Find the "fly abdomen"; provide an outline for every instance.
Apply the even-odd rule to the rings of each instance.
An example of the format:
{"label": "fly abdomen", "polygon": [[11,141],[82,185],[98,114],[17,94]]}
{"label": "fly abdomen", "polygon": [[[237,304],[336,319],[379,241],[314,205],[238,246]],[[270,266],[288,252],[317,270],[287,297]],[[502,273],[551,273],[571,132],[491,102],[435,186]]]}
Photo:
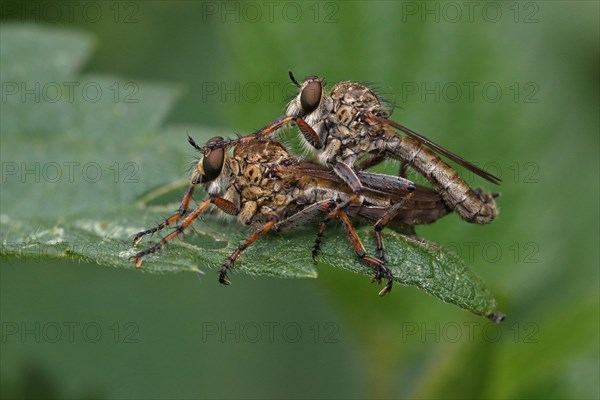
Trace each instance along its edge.
{"label": "fly abdomen", "polygon": [[390,157],[407,163],[416,171],[424,176],[441,196],[449,207],[453,209],[467,222],[482,224],[490,223],[497,216],[497,209],[492,196],[475,193],[467,183],[459,176],[457,172],[442,160],[439,156],[419,142],[410,138],[393,134],[386,142],[386,150]]}

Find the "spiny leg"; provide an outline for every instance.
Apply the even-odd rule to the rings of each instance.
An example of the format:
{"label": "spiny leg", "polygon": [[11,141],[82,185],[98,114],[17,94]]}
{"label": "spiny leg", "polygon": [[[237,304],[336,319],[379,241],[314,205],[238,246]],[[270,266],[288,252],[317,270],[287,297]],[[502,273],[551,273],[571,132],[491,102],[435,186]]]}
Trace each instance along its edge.
{"label": "spiny leg", "polygon": [[335,218],[350,204],[358,202],[360,198],[359,193],[363,190],[363,186],[356,174],[348,165],[341,161],[337,161],[333,167],[333,171],[351,188],[354,193],[348,199],[337,205],[335,209],[327,215],[327,217],[321,222],[313,248],[312,253],[312,258],[316,263],[316,258],[320,250],[320,244],[328,223]]}
{"label": "spiny leg", "polygon": [[144,256],[154,253],[159,249],[179,235],[184,232],[185,229],[195,221],[198,217],[210,204],[214,204],[227,213],[233,213],[237,208],[234,204],[229,201],[218,196],[213,196],[201,203],[185,218],[181,224],[177,226],[175,230],[163,238],[155,245],[143,251],[139,252],[134,256],[130,260],[134,263],[137,268],[141,267]]}
{"label": "spiny leg", "polygon": [[382,274],[386,276],[387,282],[383,289],[379,292],[379,296],[383,296],[392,290],[393,282],[393,276],[391,272],[382,261],[370,256],[366,255],[366,251],[362,243],[349,218],[345,212],[341,211],[338,216],[342,220],[356,256],[374,269],[376,274],[372,281],[376,280],[380,283]]}
{"label": "spiny leg", "polygon": [[240,143],[264,138],[272,134],[284,126],[294,123],[297,125],[301,133],[310,144],[317,149],[322,148],[322,144],[317,134],[304,119],[298,116],[283,116],[257,131],[249,135],[236,139],[231,140],[215,141],[210,143],[206,143],[204,147],[208,149],[222,148]]}
{"label": "spiny leg", "polygon": [[182,200],[179,208],[177,212],[155,227],[146,230],[138,233],[135,237],[133,243],[134,246],[137,246],[140,242],[143,236],[157,232],[174,223],[181,219],[186,212],[189,206],[195,186],[195,183],[192,183],[188,188]]}
{"label": "spiny leg", "polygon": [[267,232],[274,226],[276,222],[275,220],[270,220],[272,221],[267,222],[263,227],[255,232],[249,237],[244,241],[239,244],[237,249],[233,251],[221,269],[219,273],[219,281],[221,284],[228,285],[231,283],[227,278],[227,273],[232,267],[234,263],[241,253],[243,251],[250,245]]}
{"label": "spiny leg", "polygon": [[[377,222],[375,225],[374,233],[378,252],[378,258],[383,262],[385,262],[384,248],[383,240],[381,232],[386,225],[397,216],[403,206],[412,196],[415,186],[413,185],[406,185],[405,189],[409,192],[406,198],[405,198],[391,206]],[[358,166],[358,170],[360,171],[378,164],[385,160],[385,154],[378,154],[370,157],[365,160]],[[409,164],[403,161],[402,160],[399,171],[399,177],[405,179],[407,175]]]}
{"label": "spiny leg", "polygon": [[273,229],[280,230],[288,229],[302,224],[312,219],[321,212],[325,212],[336,209],[328,214],[328,219],[334,213],[342,219],[349,237],[351,241],[356,255],[374,268],[376,275],[373,281],[377,280],[380,284],[382,275],[385,274],[388,279],[388,283],[384,289],[379,294],[383,295],[391,290],[391,281],[392,277],[391,273],[382,262],[372,257],[366,255],[366,252],[347,215],[344,210],[336,207],[337,203],[332,199],[326,199],[310,205],[293,215],[275,224]]}
{"label": "spiny leg", "polygon": [[384,248],[382,235],[381,233],[385,226],[397,216],[401,209],[406,203],[410,201],[413,195],[413,191],[405,197],[400,201],[393,204],[375,224],[374,227],[374,232],[378,254],[378,258],[383,262],[385,262]]}
{"label": "spiny leg", "polygon": [[303,119],[297,116],[293,121],[295,122],[299,129],[302,134],[307,141],[309,143],[316,149],[321,149],[322,145],[321,141],[319,137],[312,127]]}
{"label": "spiny leg", "polygon": [[[336,206],[333,210],[329,212],[325,219],[320,223],[319,230],[313,246],[312,255],[313,261],[316,262],[316,258],[320,250],[320,245],[326,229],[329,222],[336,218],[351,204],[355,203],[359,200],[360,196],[357,194],[353,194],[349,198]],[[327,211],[331,210],[333,203],[329,203],[324,206],[323,211]]]}
{"label": "spiny leg", "polygon": [[147,255],[155,252],[177,236],[184,231],[184,229],[188,226],[212,203],[212,199],[207,199],[195,208],[184,220],[176,229],[163,238],[155,245],[143,251],[139,252],[134,256],[130,260],[135,263],[135,267],[141,267],[142,262],[142,258]]}

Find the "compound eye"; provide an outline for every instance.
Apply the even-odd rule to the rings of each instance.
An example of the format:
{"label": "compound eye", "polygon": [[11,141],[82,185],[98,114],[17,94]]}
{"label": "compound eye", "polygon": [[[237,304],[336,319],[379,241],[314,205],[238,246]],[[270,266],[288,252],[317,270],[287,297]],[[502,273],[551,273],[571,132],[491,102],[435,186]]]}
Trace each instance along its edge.
{"label": "compound eye", "polygon": [[[203,158],[203,171],[204,173],[202,177],[201,182],[208,182],[212,181],[217,178],[220,174],[223,167],[225,155],[225,150],[222,148],[218,148],[206,152]],[[223,141],[223,138],[218,136],[210,139],[207,143]]]}
{"label": "compound eye", "polygon": [[305,114],[309,114],[317,108],[320,102],[322,94],[322,84],[320,80],[316,79],[317,80],[312,80],[308,83],[306,85],[302,91],[300,99],[301,106]]}

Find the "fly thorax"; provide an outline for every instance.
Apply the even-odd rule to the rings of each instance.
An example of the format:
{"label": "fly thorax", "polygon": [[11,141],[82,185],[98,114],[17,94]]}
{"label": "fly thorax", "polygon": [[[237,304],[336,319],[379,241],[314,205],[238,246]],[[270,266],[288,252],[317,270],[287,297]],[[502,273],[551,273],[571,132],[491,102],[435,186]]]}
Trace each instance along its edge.
{"label": "fly thorax", "polygon": [[232,174],[234,175],[238,175],[240,172],[240,167],[239,163],[236,159],[232,158],[227,158],[226,163],[226,168],[231,171]]}
{"label": "fly thorax", "polygon": [[344,125],[339,124],[332,126],[331,132],[331,136],[338,139],[342,141],[343,144],[346,144],[355,139],[355,133],[348,127]]}
{"label": "fly thorax", "polygon": [[244,201],[238,215],[238,220],[240,223],[248,225],[254,222],[257,210],[257,206],[256,202],[252,201]]}
{"label": "fly thorax", "polygon": [[337,110],[336,115],[340,124],[348,127],[353,120],[357,112],[355,108],[350,105],[345,104],[341,104]]}
{"label": "fly thorax", "polygon": [[262,200],[265,194],[263,190],[263,189],[258,186],[251,185],[246,187],[242,190],[241,196],[242,194],[242,198],[251,200],[256,201]]}
{"label": "fly thorax", "polygon": [[355,110],[354,114],[359,110],[374,112],[379,114],[384,111],[381,102],[375,93],[365,85],[356,82],[348,81],[338,83],[332,90],[331,96],[336,104],[335,109],[340,109],[340,107],[344,105],[352,107]]}
{"label": "fly thorax", "polygon": [[247,180],[249,185],[260,185],[261,180],[263,175],[260,167],[256,165],[252,164],[249,164],[244,171],[244,176]]}
{"label": "fly thorax", "polygon": [[280,207],[284,206],[288,204],[291,198],[283,193],[280,193],[275,195],[273,201],[276,206]]}

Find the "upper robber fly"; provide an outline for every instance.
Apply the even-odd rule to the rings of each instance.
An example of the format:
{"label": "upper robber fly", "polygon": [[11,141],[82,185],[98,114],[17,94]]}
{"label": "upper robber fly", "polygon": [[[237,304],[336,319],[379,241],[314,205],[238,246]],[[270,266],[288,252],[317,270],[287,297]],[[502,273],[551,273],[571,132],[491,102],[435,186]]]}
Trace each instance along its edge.
{"label": "upper robber fly", "polygon": [[[318,159],[322,164],[331,165],[336,173],[357,193],[363,188],[356,172],[389,158],[401,161],[403,166],[409,166],[426,178],[449,206],[468,222],[483,224],[493,221],[498,211],[492,195],[484,193],[479,189],[473,190],[457,173],[435,153],[443,155],[494,184],[499,184],[500,179],[407,128],[389,119],[389,113],[378,96],[370,89],[361,83],[346,81],[335,84],[328,94],[324,89],[323,80],[313,75],[299,83],[290,71],[290,78],[300,91],[289,104],[285,115],[253,134],[239,139],[210,144],[209,148],[223,147],[234,142],[258,139],[271,134],[290,123],[297,125],[306,143],[319,151]],[[399,136],[395,130],[402,132],[408,136]]]}

